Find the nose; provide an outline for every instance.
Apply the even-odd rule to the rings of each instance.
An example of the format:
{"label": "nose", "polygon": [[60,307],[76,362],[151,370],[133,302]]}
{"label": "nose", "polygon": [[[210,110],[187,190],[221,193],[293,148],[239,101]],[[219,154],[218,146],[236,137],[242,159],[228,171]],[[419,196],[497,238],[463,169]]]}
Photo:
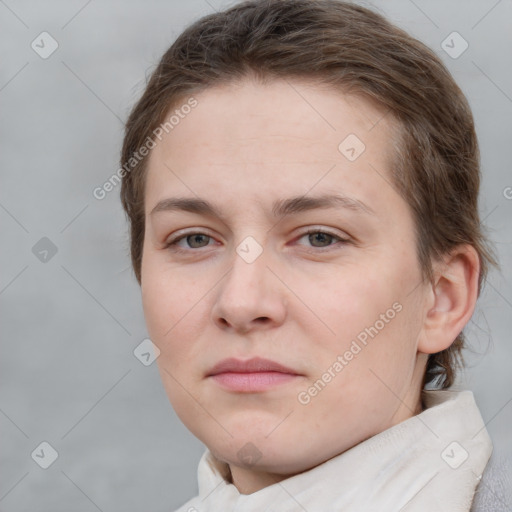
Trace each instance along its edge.
{"label": "nose", "polygon": [[265,249],[262,254],[254,261],[249,263],[234,251],[232,268],[221,281],[217,289],[217,296],[212,310],[213,320],[221,329],[244,334],[254,330],[271,328],[282,324],[286,315],[286,290],[282,283],[267,266],[268,260]]}

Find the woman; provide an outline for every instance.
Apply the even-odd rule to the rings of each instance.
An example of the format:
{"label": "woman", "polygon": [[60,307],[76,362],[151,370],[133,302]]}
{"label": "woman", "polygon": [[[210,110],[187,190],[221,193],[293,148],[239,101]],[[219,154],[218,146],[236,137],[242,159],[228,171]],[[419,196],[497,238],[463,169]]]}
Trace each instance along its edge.
{"label": "woman", "polygon": [[431,50],[370,10],[346,2],[297,0],[253,1],[202,18],[182,33],[161,60],[127,123],[122,153],[123,175],[121,198],[130,223],[132,264],[141,289],[148,332],[159,353],[158,365],[169,400],[183,423],[207,448],[198,466],[199,495],[182,506],[178,512],[222,510],[469,511],[493,447],[471,391],[450,391],[464,338],[462,331],[471,316],[489,265],[495,264],[481,228],[478,212],[479,169],[477,143],[470,106],[447,70]]}

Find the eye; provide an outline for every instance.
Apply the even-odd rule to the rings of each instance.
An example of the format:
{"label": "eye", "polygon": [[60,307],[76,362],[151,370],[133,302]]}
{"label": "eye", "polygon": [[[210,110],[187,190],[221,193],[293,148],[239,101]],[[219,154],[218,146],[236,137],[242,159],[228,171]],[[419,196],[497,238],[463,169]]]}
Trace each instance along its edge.
{"label": "eye", "polygon": [[[196,249],[205,247],[212,244],[208,243],[213,240],[210,236],[203,233],[198,232],[196,233],[189,233],[170,240],[166,245],[166,248],[179,251],[183,250]],[[184,247],[183,243],[187,244]]]}
{"label": "eye", "polygon": [[[200,249],[206,247],[215,243],[214,239],[210,236],[201,232],[194,232],[181,235],[171,239],[166,244],[164,248],[178,252],[188,252],[196,249]],[[310,229],[297,239],[299,241],[307,238],[310,247],[318,249],[327,249],[336,245],[350,243],[350,240],[324,230],[316,229]]]}
{"label": "eye", "polygon": [[326,231],[315,229],[310,229],[297,240],[301,240],[307,237],[308,242],[310,243],[312,247],[319,248],[327,248],[336,245],[332,242],[348,243],[350,241],[347,239]]}

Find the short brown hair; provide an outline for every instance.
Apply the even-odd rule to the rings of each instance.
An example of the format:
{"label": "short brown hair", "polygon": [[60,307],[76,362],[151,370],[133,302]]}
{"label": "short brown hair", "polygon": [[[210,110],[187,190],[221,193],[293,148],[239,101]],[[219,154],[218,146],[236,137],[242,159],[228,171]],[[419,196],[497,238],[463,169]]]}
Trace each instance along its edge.
{"label": "short brown hair", "polygon": [[[142,96],[133,109],[126,124],[121,163],[128,162],[161,123],[170,109],[188,96],[210,87],[252,76],[263,81],[282,78],[310,79],[343,91],[355,92],[374,99],[397,121],[400,128],[396,146],[395,164],[391,171],[393,185],[410,206],[416,228],[418,258],[425,278],[432,280],[432,262],[460,244],[470,244],[477,250],[480,259],[479,294],[489,266],[497,262],[483,233],[478,212],[478,196],[480,180],[479,152],[472,114],[465,97],[440,59],[426,46],[373,11],[351,3],[333,0],[248,0],[240,3],[224,11],[205,16],[187,28],[164,54],[152,75]],[[141,285],[141,264],[145,225],[144,205],[146,156],[122,177],[121,200],[131,226],[131,259],[137,281]],[[462,331],[447,350],[429,356],[423,383],[447,388],[453,384],[456,366],[460,365],[464,336]]]}

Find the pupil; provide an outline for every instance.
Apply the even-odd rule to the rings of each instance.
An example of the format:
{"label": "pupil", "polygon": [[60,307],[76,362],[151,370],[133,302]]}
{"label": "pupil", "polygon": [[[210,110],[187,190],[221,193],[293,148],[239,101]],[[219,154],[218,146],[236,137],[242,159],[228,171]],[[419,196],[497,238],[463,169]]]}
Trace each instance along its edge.
{"label": "pupil", "polygon": [[[193,247],[200,247],[201,245],[201,239],[204,238],[208,238],[204,235],[198,234],[196,234],[188,237],[188,241],[190,246]],[[193,245],[197,242],[200,245]]]}
{"label": "pupil", "polygon": [[[333,236],[325,233],[313,233],[315,234],[310,234],[309,238],[312,245],[316,245],[314,243],[315,238],[320,241],[321,246],[323,246],[328,245]],[[326,243],[322,245],[322,242],[328,242]]]}

